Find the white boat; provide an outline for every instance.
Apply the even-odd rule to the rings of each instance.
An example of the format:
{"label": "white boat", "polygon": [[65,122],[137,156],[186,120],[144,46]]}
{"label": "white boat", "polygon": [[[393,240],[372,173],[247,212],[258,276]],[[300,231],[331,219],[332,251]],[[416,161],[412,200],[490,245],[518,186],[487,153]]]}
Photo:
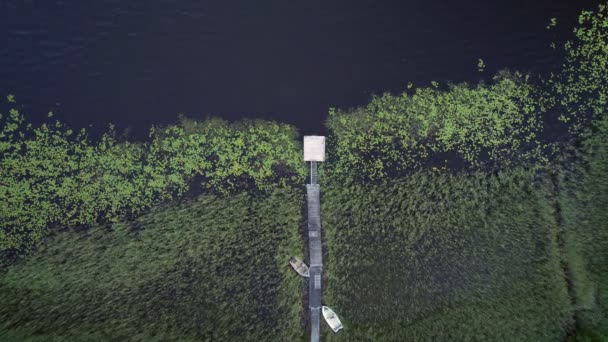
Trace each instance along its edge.
{"label": "white boat", "polygon": [[309,277],[309,269],[307,265],[300,259],[295,257],[292,257],[289,262],[292,267],[293,267],[295,271],[303,277]]}
{"label": "white boat", "polygon": [[322,311],[324,318],[325,319],[327,323],[335,333],[339,331],[339,330],[343,328],[343,326],[341,322],[338,317],[333,310],[326,306],[322,306]]}

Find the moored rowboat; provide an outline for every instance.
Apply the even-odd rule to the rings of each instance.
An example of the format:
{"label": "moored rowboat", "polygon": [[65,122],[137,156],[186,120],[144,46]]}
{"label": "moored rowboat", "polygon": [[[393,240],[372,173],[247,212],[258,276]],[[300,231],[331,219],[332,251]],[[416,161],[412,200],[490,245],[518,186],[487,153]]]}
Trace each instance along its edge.
{"label": "moored rowboat", "polygon": [[303,277],[309,277],[309,268],[301,259],[294,257],[289,260],[291,266],[293,267],[295,271]]}
{"label": "moored rowboat", "polygon": [[341,322],[338,317],[333,310],[326,306],[322,306],[322,312],[325,319],[328,324],[334,332],[335,333],[339,331],[339,330],[343,328],[343,326]]}

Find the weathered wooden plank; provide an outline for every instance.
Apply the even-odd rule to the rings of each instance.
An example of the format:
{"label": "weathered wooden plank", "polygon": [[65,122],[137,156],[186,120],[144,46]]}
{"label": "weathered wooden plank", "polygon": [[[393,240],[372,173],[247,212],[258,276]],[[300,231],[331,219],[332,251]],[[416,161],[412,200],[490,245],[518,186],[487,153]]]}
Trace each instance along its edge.
{"label": "weathered wooden plank", "polygon": [[320,333],[319,328],[320,330],[320,308],[315,308],[317,309],[311,309],[311,342],[319,342]]}

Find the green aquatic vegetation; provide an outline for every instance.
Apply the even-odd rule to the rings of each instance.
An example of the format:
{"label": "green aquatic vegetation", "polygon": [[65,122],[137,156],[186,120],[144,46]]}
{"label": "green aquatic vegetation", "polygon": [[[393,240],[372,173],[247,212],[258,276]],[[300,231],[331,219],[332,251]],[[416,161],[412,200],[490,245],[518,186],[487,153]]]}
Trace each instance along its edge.
{"label": "green aquatic vegetation", "polygon": [[445,91],[436,86],[417,89],[397,95],[390,94],[374,97],[368,105],[349,112],[331,110],[327,124],[329,131],[329,155],[333,160],[323,170],[327,175],[345,180],[377,181],[390,177],[409,174],[419,169],[446,166],[451,170],[493,169],[508,167],[523,162],[543,162],[543,146],[538,140],[538,135],[542,130],[542,123],[539,116],[544,110],[544,103],[536,96],[538,92],[525,75],[503,72],[495,76],[492,85],[480,84],[473,88],[466,84],[452,85]]}
{"label": "green aquatic vegetation", "polygon": [[582,330],[598,336],[608,336],[608,257],[608,217],[606,210],[608,203],[608,116],[593,122],[592,132],[585,141],[583,150],[584,154],[583,163],[573,170],[563,173],[561,185],[563,195],[561,202],[566,247],[571,273],[570,277],[573,286],[577,323]]}
{"label": "green aquatic vegetation", "polygon": [[608,112],[608,51],[608,2],[601,2],[595,11],[591,10],[584,11],[579,15],[578,26],[574,28],[574,38],[564,43],[563,50],[565,58],[561,66],[551,77],[547,82],[547,100],[552,102],[553,111],[558,119],[569,124],[570,131],[576,135],[585,131],[590,121]]}
{"label": "green aquatic vegetation", "polygon": [[520,340],[553,341],[562,339],[574,327],[566,281],[562,274],[558,233],[547,186],[536,181],[533,172],[519,169],[494,175],[478,173],[467,176],[456,176],[421,173],[384,185],[354,185],[344,188],[337,185],[326,186],[322,196],[323,226],[326,232],[327,258],[325,301],[338,309],[345,328],[341,334],[325,336],[329,340],[378,340],[389,341]]}
{"label": "green aquatic vegetation", "polygon": [[302,146],[295,128],[289,125],[261,120],[241,120],[230,124],[223,120],[217,119],[200,122],[182,117],[180,124],[188,138],[204,137],[208,140],[207,144],[201,146],[199,158],[203,159],[198,163],[192,163],[195,167],[207,161],[211,160],[209,169],[202,173],[211,187],[222,193],[228,193],[236,189],[266,190],[277,184],[283,186],[300,186],[304,181],[306,173],[306,168],[302,158]]}
{"label": "green aquatic vegetation", "polygon": [[262,121],[245,121],[234,123],[213,119],[198,123],[185,119],[178,125],[151,128],[148,141],[137,143],[119,139],[112,126],[97,139],[90,138],[84,129],[76,133],[49,115],[49,122],[33,128],[16,108],[14,97],[8,96],[10,108],[7,115],[0,115],[0,195],[4,200],[0,204],[0,259],[13,258],[35,249],[50,227],[89,225],[136,217],[155,205],[181,198],[186,194],[213,193],[228,195],[237,191],[266,192],[277,186],[292,187],[303,182],[306,169],[301,158],[301,147],[295,129],[288,125]]}
{"label": "green aquatic vegetation", "polygon": [[205,195],[181,204],[160,207],[130,223],[117,223],[107,227],[56,232],[33,257],[10,267],[0,278],[0,339],[22,335],[77,340],[95,336],[100,340],[124,339],[148,341],[151,336],[157,340],[262,340],[291,341],[302,338],[301,299],[304,283],[289,267],[288,260],[292,255],[302,255],[302,243],[299,231],[302,221],[300,210],[303,200],[303,192],[283,189],[274,189],[262,197],[241,193],[222,198],[211,195]]}

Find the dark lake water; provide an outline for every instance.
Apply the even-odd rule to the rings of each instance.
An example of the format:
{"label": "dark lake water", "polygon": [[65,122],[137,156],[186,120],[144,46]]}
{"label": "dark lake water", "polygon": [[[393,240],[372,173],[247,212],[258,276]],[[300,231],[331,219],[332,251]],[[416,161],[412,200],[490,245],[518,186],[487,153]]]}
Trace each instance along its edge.
{"label": "dark lake water", "polygon": [[[543,73],[556,60],[548,44],[557,36],[562,40],[568,37],[581,9],[595,8],[598,1],[559,0],[461,1],[446,0],[402,1],[353,0],[345,1],[291,1],[97,0],[86,1],[34,0],[0,0],[0,95],[14,93],[29,117],[37,121],[51,109],[64,121],[76,128],[92,124],[94,131],[113,121],[120,130],[129,127],[135,136],[143,136],[150,125],[174,122],[178,112],[197,118],[210,114],[230,119],[257,117],[293,123],[304,133],[323,133],[322,125],[329,107],[346,108],[366,103],[371,94],[404,89],[408,81],[425,86],[431,81],[475,82],[503,68]],[[558,19],[557,35],[544,29],[552,16]],[[487,66],[486,73],[477,72],[477,58],[483,58]]]}

